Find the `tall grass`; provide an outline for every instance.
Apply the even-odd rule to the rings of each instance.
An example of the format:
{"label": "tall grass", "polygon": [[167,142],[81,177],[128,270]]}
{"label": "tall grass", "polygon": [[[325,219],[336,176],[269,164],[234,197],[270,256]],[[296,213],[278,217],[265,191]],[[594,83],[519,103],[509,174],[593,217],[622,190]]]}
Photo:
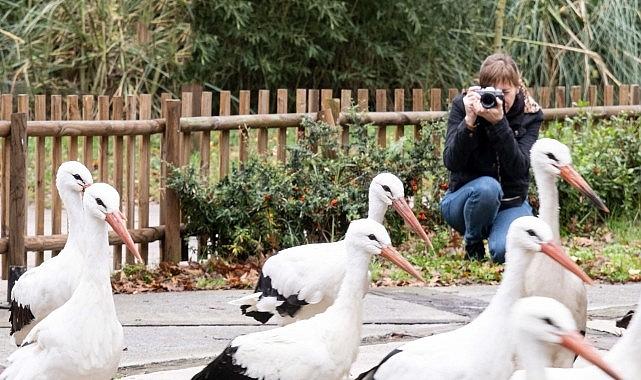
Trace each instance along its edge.
{"label": "tall grass", "polygon": [[177,93],[182,83],[196,81],[208,84],[212,89],[319,88],[463,87],[471,83],[483,58],[500,47],[515,57],[530,85],[556,85],[641,83],[641,17],[638,0],[482,0],[462,6],[459,0],[405,0],[394,2],[379,0],[345,2],[337,0],[274,0],[267,2],[240,0],[219,0],[212,2],[201,0],[0,0],[0,87],[1,91],[112,94],[167,91]]}
{"label": "tall grass", "polygon": [[513,1],[508,12],[509,18],[516,21],[505,25],[506,48],[523,62],[523,70],[531,81],[541,84],[605,84],[638,83],[641,78],[641,15],[638,1],[624,0],[615,0],[606,2],[589,0],[569,1]]}
{"label": "tall grass", "polygon": [[0,0],[0,61],[2,72],[2,91],[37,92],[110,94],[155,93],[159,90],[172,91],[176,89],[176,75],[185,61],[190,58],[191,48],[188,2],[178,0],[56,0],[52,1]]}

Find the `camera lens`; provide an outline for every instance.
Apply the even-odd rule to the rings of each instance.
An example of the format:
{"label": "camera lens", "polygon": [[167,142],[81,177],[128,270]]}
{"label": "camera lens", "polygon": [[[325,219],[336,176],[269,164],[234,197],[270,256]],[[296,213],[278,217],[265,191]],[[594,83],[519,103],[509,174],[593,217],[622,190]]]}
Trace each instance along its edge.
{"label": "camera lens", "polygon": [[494,95],[490,93],[483,93],[480,98],[480,102],[483,108],[488,109],[494,108],[497,104],[495,95]]}

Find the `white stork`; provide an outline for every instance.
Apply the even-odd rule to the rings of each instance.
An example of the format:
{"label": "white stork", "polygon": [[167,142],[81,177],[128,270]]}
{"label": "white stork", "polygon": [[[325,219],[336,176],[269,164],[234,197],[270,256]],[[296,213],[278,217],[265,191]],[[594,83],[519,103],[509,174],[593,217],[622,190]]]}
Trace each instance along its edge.
{"label": "white stork", "polygon": [[90,172],[83,164],[76,161],[68,161],[60,165],[56,175],[56,186],[67,213],[68,227],[68,237],[64,248],[58,255],[47,260],[39,266],[29,270],[21,276],[12,288],[10,310],[11,334],[18,347],[33,327],[50,313],[62,305],[70,298],[78,283],[82,266],[77,244],[82,232],[82,192],[94,182]]}
{"label": "white stork", "polygon": [[0,380],[18,380],[47,379],[64,380],[87,379],[111,379],[117,369],[123,347],[123,331],[115,310],[110,280],[111,258],[108,237],[108,223],[131,251],[138,256],[138,251],[127,229],[126,224],[119,209],[120,199],[118,192],[108,184],[96,183],[85,190],[83,202],[84,210],[83,229],[78,246],[80,250],[81,271],[79,283],[71,298],[63,305],[51,313],[33,328],[20,347],[8,359],[10,365],[0,376]]}
{"label": "white stork", "polygon": [[[608,208],[583,178],[572,166],[572,159],[568,147],[554,139],[542,138],[535,143],[531,150],[531,163],[536,182],[540,204],[539,211],[539,217],[551,227],[556,242],[560,244],[559,213],[559,197],[556,178],[560,177],[584,194],[600,210],[608,212]],[[525,295],[530,296],[540,296],[554,298],[570,309],[580,330],[584,335],[587,321],[587,295],[585,287],[580,279],[568,273],[547,257],[540,255],[533,259],[525,276]],[[550,345],[549,349],[553,367],[571,367],[575,357],[573,353],[557,345]]]}
{"label": "white stork", "polygon": [[[346,255],[345,240],[330,243],[310,244],[288,248],[269,258],[264,264],[254,293],[231,302],[231,304],[239,305],[243,314],[251,317],[264,324],[275,315],[282,326],[297,320],[307,319],[327,309],[335,301],[344,273]],[[387,208],[391,205],[403,218],[406,222],[427,244],[431,246],[430,240],[405,200],[403,184],[399,178],[390,173],[382,173],[375,176],[369,187],[369,203],[368,218],[382,224]],[[366,288],[370,285],[367,278],[362,285]]]}
{"label": "white stork", "polygon": [[[601,357],[598,353],[584,338],[577,330],[575,321],[569,309],[559,302],[551,298],[545,297],[527,297],[517,301],[512,310],[512,320],[516,333],[517,352],[520,360],[524,365],[525,370],[519,370],[512,375],[511,380],[544,380],[548,378],[545,372],[545,367],[551,365],[551,358],[548,353],[547,346],[554,345],[565,347],[596,366],[592,371],[603,379],[611,377],[615,379],[623,379]],[[568,369],[564,369],[565,376],[559,378],[568,379],[586,379],[589,377],[572,375],[577,371]]]}
{"label": "white stork", "polygon": [[[639,315],[641,312],[641,298],[635,313],[631,320],[629,325],[623,336],[616,343],[604,356],[605,362],[621,376],[614,378],[627,379],[641,379],[641,343],[641,319]],[[579,358],[575,363],[575,368],[546,368],[544,380],[563,380],[567,379],[586,380],[605,380],[611,377],[600,369],[588,362]],[[517,380],[528,379],[527,374],[522,371],[517,371],[512,379]]]}
{"label": "white stork", "polygon": [[346,379],[359,347],[362,321],[362,304],[365,291],[363,284],[367,280],[368,266],[372,255],[381,255],[420,279],[409,262],[405,259],[391,246],[390,238],[383,226],[373,220],[361,219],[350,223],[345,239],[346,249],[345,274],[336,300],[326,311],[306,320],[302,320],[280,328],[240,336],[234,339],[220,355],[200,372],[194,376],[192,380],[231,380],[250,379],[273,380],[311,380]]}
{"label": "white stork", "polygon": [[469,379],[506,379],[513,373],[515,364],[513,360],[515,350],[511,329],[507,328],[509,321],[509,312],[514,303],[524,295],[523,278],[526,269],[534,256],[544,254],[554,259],[561,265],[587,282],[591,279],[564,253],[562,248],[554,241],[552,232],[545,222],[535,217],[526,216],[516,219],[510,226],[507,236],[506,264],[502,282],[487,308],[473,321],[464,327],[445,333],[426,337],[407,343],[392,351],[375,367],[359,376],[358,379],[394,380]]}

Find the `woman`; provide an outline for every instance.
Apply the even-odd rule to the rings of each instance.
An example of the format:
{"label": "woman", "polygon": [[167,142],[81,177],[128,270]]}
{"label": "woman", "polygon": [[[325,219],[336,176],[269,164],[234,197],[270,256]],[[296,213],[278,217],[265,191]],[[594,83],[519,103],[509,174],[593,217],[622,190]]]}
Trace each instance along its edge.
{"label": "woman", "polygon": [[[474,86],[455,98],[449,116],[443,162],[450,172],[449,188],[441,203],[441,211],[448,224],[465,236],[467,258],[481,260],[486,255],[483,240],[487,239],[491,256],[494,261],[503,263],[507,230],[512,221],[519,217],[532,214],[532,210],[527,201],[531,147],[537,139],[543,116],[539,106],[528,94],[522,82],[518,68],[512,58],[505,54],[493,54],[486,58],[481,66],[479,74],[479,86]],[[481,100],[481,90],[490,87],[498,90],[493,105]],[[492,100],[492,95],[485,95],[482,100]]]}

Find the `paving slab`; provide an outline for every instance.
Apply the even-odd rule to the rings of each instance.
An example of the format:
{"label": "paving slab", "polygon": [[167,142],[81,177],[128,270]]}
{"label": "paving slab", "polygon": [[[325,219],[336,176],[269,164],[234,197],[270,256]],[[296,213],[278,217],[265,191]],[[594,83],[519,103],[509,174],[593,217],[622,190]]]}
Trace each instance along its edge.
{"label": "paving slab", "polygon": [[[115,295],[115,301],[119,318],[123,324],[144,326],[163,325],[188,326],[195,325],[260,325],[253,319],[240,315],[239,307],[228,303],[251,292],[246,290],[229,290],[227,291],[202,291],[171,293],[149,293],[130,295]],[[413,302],[392,299],[374,294],[368,294],[365,299],[364,310],[364,323],[395,323],[399,324],[416,323],[429,323],[462,322],[467,321],[466,317]]]}
{"label": "paving slab", "polygon": [[[277,327],[272,324],[262,325],[240,314],[238,308],[228,302],[249,293],[247,290],[152,293],[114,296],[119,318],[124,327],[125,343],[119,375],[135,379],[142,378],[174,379],[189,378],[220,352],[235,336]],[[457,328],[467,323],[485,308],[496,290],[497,286],[457,286],[437,288],[406,287],[402,288],[373,288],[364,301],[364,323],[360,353],[353,372],[357,374],[375,364],[393,348],[407,341]],[[599,284],[588,288],[590,322],[587,336],[599,349],[609,349],[618,339],[613,320],[635,306],[641,292],[641,284],[613,285]],[[15,348],[8,339],[0,339],[0,364],[6,364],[6,358]],[[8,335],[8,310],[0,310],[0,334]],[[6,297],[6,282],[0,282],[0,297]],[[140,377],[148,372],[150,377]]]}
{"label": "paving slab", "polygon": [[153,373],[148,374],[144,374],[134,375],[122,378],[128,380],[168,380],[189,379],[204,368],[205,365],[201,366],[179,369]]}

